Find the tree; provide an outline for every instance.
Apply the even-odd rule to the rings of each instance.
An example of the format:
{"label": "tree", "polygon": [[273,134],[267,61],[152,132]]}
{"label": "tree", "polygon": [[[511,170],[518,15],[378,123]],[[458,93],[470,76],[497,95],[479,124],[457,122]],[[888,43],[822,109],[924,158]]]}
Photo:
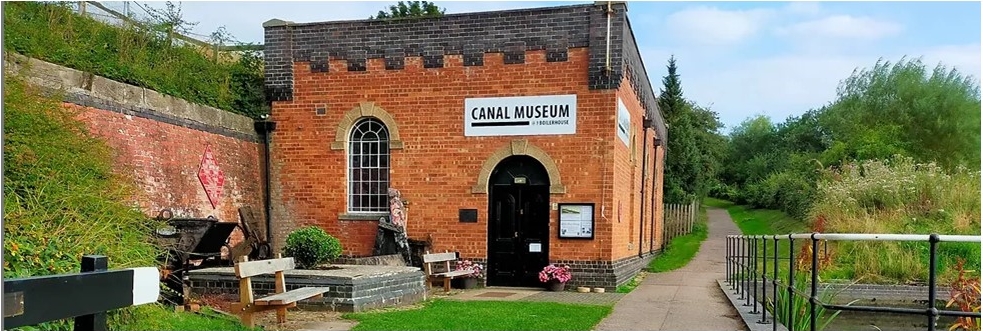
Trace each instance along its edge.
{"label": "tree", "polygon": [[684,102],[679,76],[676,72],[677,69],[675,57],[672,55],[668,61],[667,69],[668,73],[663,79],[663,88],[660,92],[660,96],[658,102],[659,107],[663,114],[667,122],[671,123],[677,120]]}
{"label": "tree", "polygon": [[722,126],[716,113],[706,108],[697,106],[683,97],[681,84],[674,56],[668,60],[667,74],[663,79],[663,88],[660,93],[659,106],[667,122],[668,138],[664,180],[664,200],[670,203],[686,203],[706,196],[716,181],[716,175],[720,168],[720,160],[723,154],[724,140],[717,132]]}
{"label": "tree", "polygon": [[980,87],[974,79],[940,65],[933,70],[926,67],[919,59],[909,60],[903,58],[894,64],[880,59],[872,68],[857,70],[840,84],[837,91],[838,97],[818,118],[828,130],[833,140],[833,148],[824,157],[830,161],[885,159],[897,154],[914,157],[918,161],[926,162],[933,161],[950,168],[960,165],[976,168],[980,162]]}
{"label": "tree", "polygon": [[166,1],[164,9],[159,9],[149,6],[144,7],[150,17],[149,25],[153,30],[162,32],[166,34],[168,45],[171,44],[175,34],[186,34],[191,31],[199,22],[190,22],[185,20],[181,11],[181,3],[175,4],[170,1]]}
{"label": "tree", "polygon": [[388,19],[411,18],[440,17],[444,15],[445,9],[437,7],[433,2],[425,1],[400,1],[395,5],[390,5],[388,8],[389,12],[380,10],[375,17],[370,17],[370,19]]}

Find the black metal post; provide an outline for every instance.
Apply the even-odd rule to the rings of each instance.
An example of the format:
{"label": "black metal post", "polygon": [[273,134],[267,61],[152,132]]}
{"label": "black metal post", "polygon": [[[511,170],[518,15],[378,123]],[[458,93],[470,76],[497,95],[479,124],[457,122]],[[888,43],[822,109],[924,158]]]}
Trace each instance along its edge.
{"label": "black metal post", "polygon": [[744,273],[742,291],[744,294],[745,302],[743,306],[751,306],[751,294],[749,289],[750,283],[751,272],[750,267],[750,263],[751,255],[750,250],[751,242],[749,237],[745,237],[744,244]]}
{"label": "black metal post", "polygon": [[929,294],[928,307],[925,314],[928,315],[928,331],[935,331],[939,312],[937,308],[935,308],[937,297],[937,292],[936,288],[937,284],[937,249],[940,238],[938,234],[932,233],[929,237],[930,250],[929,273]]}
{"label": "black metal post", "polygon": [[773,277],[772,281],[773,289],[773,304],[772,319],[773,331],[777,331],[777,326],[778,322],[776,317],[779,309],[779,304],[777,299],[778,283],[777,279],[778,275],[778,262],[779,264],[778,253],[779,253],[778,246],[779,241],[777,235],[773,236],[773,241],[773,255]]}
{"label": "black metal post", "polygon": [[[741,259],[741,242],[742,238],[736,237],[734,242],[735,248],[735,255],[734,259],[735,263],[735,281],[734,279],[735,290],[734,294],[740,294],[742,272]],[[739,300],[743,300],[742,294],[739,298]]]}
{"label": "black metal post", "polygon": [[817,314],[818,288],[818,239],[816,239],[816,233],[811,234],[812,244],[812,253],[811,278],[810,307],[810,331],[817,331]]}
{"label": "black metal post", "polygon": [[794,331],[794,324],[795,320],[793,304],[793,300],[795,281],[794,277],[795,271],[794,244],[794,240],[791,234],[789,234],[789,268],[788,283],[786,287],[787,299],[787,321],[786,325],[789,331]]}
{"label": "black metal post", "polygon": [[762,243],[762,273],[761,282],[762,280],[761,289],[761,304],[762,308],[761,313],[761,320],[757,322],[760,324],[767,324],[766,313],[767,310],[765,306],[766,302],[767,294],[766,290],[767,280],[767,240],[763,235],[761,239]]}
{"label": "black metal post", "polygon": [[735,260],[736,271],[737,273],[735,280],[735,294],[739,294],[739,300],[744,300],[743,291],[743,280],[744,274],[743,267],[743,237],[738,237],[735,242],[737,249]]}
{"label": "black metal post", "polygon": [[729,235],[725,241],[725,248],[726,246],[725,253],[726,258],[725,260],[726,264],[725,265],[725,273],[728,286],[732,287],[731,276],[730,269],[731,271],[731,248],[730,246],[732,239]]}
{"label": "black metal post", "polygon": [[[752,261],[750,266],[752,270],[750,279],[756,282],[758,269],[757,270],[758,250],[757,251],[758,240],[757,235],[752,238]],[[757,307],[757,301],[759,297],[757,291],[757,286],[753,282],[749,282],[749,285],[753,287],[753,293],[754,299],[751,300],[753,308],[751,312],[753,314],[758,314]]]}
{"label": "black metal post", "polygon": [[[103,312],[87,315],[77,316],[74,320],[74,331],[104,331],[108,330],[107,323],[107,314]],[[84,255],[81,261],[81,272],[83,273],[108,270],[108,257],[100,255]]]}

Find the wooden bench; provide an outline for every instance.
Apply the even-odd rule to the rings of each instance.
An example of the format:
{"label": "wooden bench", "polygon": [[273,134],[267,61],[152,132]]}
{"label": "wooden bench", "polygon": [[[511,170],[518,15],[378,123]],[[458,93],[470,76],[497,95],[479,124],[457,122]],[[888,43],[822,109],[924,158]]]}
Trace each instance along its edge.
{"label": "wooden bench", "polygon": [[[254,328],[253,314],[276,309],[278,323],[285,323],[287,308],[296,307],[298,301],[314,298],[319,298],[330,289],[326,287],[307,287],[286,291],[284,270],[295,269],[295,263],[293,258],[283,258],[278,254],[276,259],[252,261],[248,261],[248,257],[242,256],[235,265],[235,274],[239,281],[240,302],[231,304],[235,314],[239,316],[243,324],[250,328]],[[254,300],[251,277],[265,274],[275,274],[275,294]]]}
{"label": "wooden bench", "polygon": [[[471,272],[466,270],[456,271],[451,268],[451,261],[456,261],[459,255],[455,252],[447,252],[443,253],[423,254],[425,274],[426,273],[429,287],[435,281],[442,281],[445,292],[450,292],[450,280],[452,279],[465,276],[470,274]],[[445,272],[439,273],[434,273],[432,265],[434,263],[440,263],[443,262],[445,266]]]}

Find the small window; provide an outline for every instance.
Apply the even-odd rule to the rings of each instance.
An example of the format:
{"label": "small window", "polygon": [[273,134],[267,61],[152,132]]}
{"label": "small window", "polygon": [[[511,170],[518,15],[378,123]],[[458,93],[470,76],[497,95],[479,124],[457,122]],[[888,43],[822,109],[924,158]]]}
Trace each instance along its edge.
{"label": "small window", "polygon": [[368,118],[358,121],[353,127],[349,141],[348,178],[348,211],[355,213],[380,213],[389,211],[388,193],[390,160],[389,137],[388,131],[385,125],[375,118]]}

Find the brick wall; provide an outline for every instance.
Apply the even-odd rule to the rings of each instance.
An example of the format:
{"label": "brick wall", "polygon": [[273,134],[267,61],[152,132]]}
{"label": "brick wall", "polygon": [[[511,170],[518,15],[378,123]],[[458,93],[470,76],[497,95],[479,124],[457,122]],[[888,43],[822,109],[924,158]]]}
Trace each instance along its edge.
{"label": "brick wall", "polygon": [[[127,168],[134,176],[141,190],[140,205],[142,210],[149,215],[155,215],[164,208],[170,208],[176,216],[202,217],[214,216],[223,221],[239,221],[238,207],[249,205],[262,214],[262,186],[261,160],[262,146],[255,141],[242,140],[216,133],[188,128],[173,124],[94,107],[85,107],[66,102],[64,107],[82,110],[78,117],[88,125],[91,132],[101,137],[113,148],[115,161],[119,169]],[[224,191],[217,205],[213,208],[197,175],[203,154],[208,147],[225,176]]]}
{"label": "brick wall", "polygon": [[[399,136],[399,147],[391,150],[390,186],[399,189],[407,203],[409,237],[416,239],[432,238],[434,251],[460,251],[462,258],[486,258],[488,194],[472,192],[484,163],[494,153],[520,139],[540,149],[554,161],[566,192],[551,194],[551,203],[596,202],[595,240],[558,239],[556,213],[551,211],[550,261],[602,261],[612,281],[621,281],[661,246],[661,209],[662,151],[651,144],[657,135],[665,142],[666,131],[634,43],[623,4],[613,5],[610,53],[606,52],[606,17],[603,6],[585,5],[447,16],[443,18],[393,22],[381,21],[353,21],[298,24],[277,20],[266,22],[266,83],[273,99],[273,120],[279,123],[272,139],[274,234],[279,239],[300,226],[317,225],[343,240],[345,255],[371,255],[379,216],[357,217],[345,214],[347,194],[345,141],[350,128],[345,125],[368,109],[378,109]],[[550,136],[464,137],[463,100],[470,97],[550,95],[577,94],[577,134]],[[630,111],[634,143],[626,146],[616,137],[617,100],[621,98]],[[459,223],[457,211],[464,208],[478,210],[478,223]],[[642,119],[651,118],[654,127],[643,134]],[[643,156],[647,156],[645,183],[641,179]],[[610,71],[606,69],[605,54],[610,54]]]}
{"label": "brick wall", "polygon": [[[391,186],[399,189],[407,202],[408,232],[412,238],[434,237],[434,251],[456,250],[466,257],[484,257],[486,246],[488,195],[470,193],[482,164],[494,151],[509,144],[516,137],[464,137],[461,108],[464,97],[577,93],[578,97],[578,134],[574,136],[524,136],[529,143],[545,150],[556,162],[567,190],[567,194],[550,196],[553,203],[595,201],[604,208],[607,221],[598,216],[596,234],[598,240],[588,241],[551,239],[551,254],[561,259],[610,260],[612,255],[610,238],[615,226],[612,200],[613,175],[611,150],[615,132],[614,118],[616,103],[612,91],[589,89],[583,82],[586,75],[587,51],[582,49],[570,49],[567,62],[546,62],[546,51],[527,51],[524,64],[504,65],[502,54],[486,54],[482,67],[463,67],[461,56],[446,56],[444,69],[424,69],[420,58],[406,58],[404,70],[385,71],[381,58],[368,60],[368,72],[346,72],[344,61],[331,61],[332,70],[328,73],[310,73],[308,64],[298,63],[295,67],[294,100],[274,103],[273,119],[279,123],[272,140],[276,232],[279,237],[300,226],[315,224],[344,239],[346,255],[370,255],[376,229],[375,221],[339,220],[346,207],[346,152],[328,148],[344,113],[364,101],[371,101],[391,114],[397,123],[404,149],[392,150]],[[461,208],[478,208],[479,223],[458,223],[457,212]],[[314,115],[317,106],[325,106],[329,111],[323,116]],[[550,230],[556,232],[555,218]]]}
{"label": "brick wall", "polygon": [[[238,208],[245,205],[253,206],[259,217],[264,217],[263,194],[262,144],[253,129],[251,119],[221,110],[193,104],[152,91],[68,68],[14,54],[7,54],[5,61],[9,72],[19,72],[32,83],[63,98],[65,110],[77,112],[77,118],[86,123],[91,133],[102,138],[112,147],[116,170],[132,175],[139,189],[135,200],[148,216],[154,217],[164,208],[172,209],[175,216],[196,217],[216,216],[220,221],[239,222]],[[197,175],[206,146],[210,146],[212,152],[225,177],[223,192],[218,205],[213,208]],[[233,241],[241,239],[241,233],[236,229]]]}

